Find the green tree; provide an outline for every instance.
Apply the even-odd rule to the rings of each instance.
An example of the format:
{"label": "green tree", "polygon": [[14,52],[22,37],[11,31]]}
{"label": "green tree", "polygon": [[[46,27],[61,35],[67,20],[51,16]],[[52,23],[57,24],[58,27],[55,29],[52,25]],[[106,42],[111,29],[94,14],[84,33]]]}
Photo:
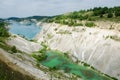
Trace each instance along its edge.
{"label": "green tree", "polygon": [[115,15],[116,17],[120,16],[120,11],[115,11]]}
{"label": "green tree", "polygon": [[0,21],[0,37],[9,37],[9,34],[7,28],[5,26],[9,25],[8,24],[2,21]]}
{"label": "green tree", "polygon": [[14,45],[11,49],[11,50],[13,53],[17,53],[17,50],[15,46]]}
{"label": "green tree", "polygon": [[113,16],[113,15],[110,11],[107,16],[107,18],[112,18]]}
{"label": "green tree", "polygon": [[8,32],[4,27],[0,27],[0,37],[9,37],[9,33]]}
{"label": "green tree", "polygon": [[102,8],[100,7],[97,8],[96,6],[93,10],[93,15],[95,16],[99,16],[102,12]]}

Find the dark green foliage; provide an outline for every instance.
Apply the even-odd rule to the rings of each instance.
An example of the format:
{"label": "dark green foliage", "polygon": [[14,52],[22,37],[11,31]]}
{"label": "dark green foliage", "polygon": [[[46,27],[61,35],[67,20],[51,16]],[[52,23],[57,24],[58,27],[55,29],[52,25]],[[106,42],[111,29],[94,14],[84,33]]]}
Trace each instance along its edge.
{"label": "dark green foliage", "polygon": [[17,50],[15,46],[13,46],[12,48],[11,46],[11,50],[13,53],[17,53]]}
{"label": "dark green foliage", "polygon": [[4,27],[0,27],[0,37],[9,37],[9,33],[8,32]]}
{"label": "dark green foliage", "polygon": [[101,7],[97,7],[99,8],[95,7],[93,10],[93,15],[95,16],[99,16],[99,15],[104,13],[101,11],[103,11]]}
{"label": "dark green foliage", "polygon": [[107,18],[112,18],[113,16],[113,15],[110,11],[107,16]]}
{"label": "dark green foliage", "polygon": [[46,42],[42,42],[41,45],[43,48],[36,54],[34,54],[33,52],[32,57],[35,58],[38,62],[46,59],[47,58],[46,51],[47,49],[48,51],[48,46],[44,43]]}
{"label": "dark green foliage", "polygon": [[92,22],[87,22],[86,21],[85,26],[90,27],[94,27],[96,25]]}
{"label": "dark green foliage", "polygon": [[120,11],[115,11],[115,15],[116,17],[120,16]]}
{"label": "dark green foliage", "polygon": [[120,16],[120,7],[119,6],[117,7],[109,8],[105,7],[101,8],[103,7],[96,7],[92,10],[90,11],[93,11],[93,15],[95,16],[106,17],[103,15],[108,14],[110,13],[115,14],[116,17]]}
{"label": "dark green foliage", "polygon": [[9,35],[8,31],[5,26],[7,26],[7,23],[3,22],[0,21],[0,37],[9,37]]}
{"label": "dark green foliage", "polygon": [[74,12],[70,15],[68,16],[73,19],[79,18],[78,17],[78,13],[76,12]]}
{"label": "dark green foliage", "polygon": [[94,16],[101,16],[107,13],[108,12],[108,8],[107,7],[101,8],[103,7],[99,7],[97,8],[96,6],[93,10],[94,14]]}
{"label": "dark green foliage", "polygon": [[58,70],[58,67],[54,66],[53,68],[49,68],[50,71]]}
{"label": "dark green foliage", "polygon": [[96,7],[92,9],[86,10],[88,11],[82,10],[73,12],[63,15],[65,14],[61,15],[55,16],[52,18],[47,19],[47,22],[53,22],[66,25],[72,26],[81,26],[81,24],[79,25],[79,22],[84,20],[85,21],[90,21],[105,20],[120,21],[120,17],[119,19],[120,15],[120,7],[118,7],[120,6],[111,8],[103,7]]}
{"label": "dark green foliage", "polygon": [[44,43],[46,42],[41,42],[41,46],[44,47],[38,52],[42,53],[46,53],[45,52],[48,48],[48,46]]}
{"label": "dark green foliage", "polygon": [[89,17],[88,16],[88,21],[95,21],[95,18]]}
{"label": "dark green foliage", "polygon": [[39,62],[45,60],[47,57],[48,56],[44,53],[34,54],[33,52],[32,57],[36,59],[38,63]]}

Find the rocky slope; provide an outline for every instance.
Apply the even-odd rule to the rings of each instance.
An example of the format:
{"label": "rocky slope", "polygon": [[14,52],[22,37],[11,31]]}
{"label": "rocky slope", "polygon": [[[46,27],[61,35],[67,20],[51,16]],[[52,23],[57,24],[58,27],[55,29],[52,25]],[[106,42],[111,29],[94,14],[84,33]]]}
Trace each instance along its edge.
{"label": "rocky slope", "polygon": [[97,27],[93,28],[83,27],[77,26],[79,27],[69,27],[69,26],[52,23],[48,24],[49,23],[43,23],[45,24],[38,23],[38,25],[42,25],[42,31],[36,36],[36,40],[37,38],[38,42],[42,42],[43,41],[47,43],[51,49],[57,49],[64,52],[67,52],[71,53],[69,54],[74,61],[81,60],[79,61],[83,61],[89,64],[102,72],[107,74],[113,77],[120,79],[120,61],[119,63],[120,57],[120,33],[118,30],[112,29],[101,29]]}
{"label": "rocky slope", "polygon": [[[30,76],[30,79],[35,80],[52,80],[50,79],[55,80],[70,80],[73,75],[69,75],[65,73],[62,71],[49,71],[49,69],[48,68],[41,65],[37,66],[36,60],[34,59],[33,58],[31,55],[33,52],[38,51],[39,51],[40,48],[41,50],[41,45],[38,43],[28,41],[23,38],[20,37],[16,35],[14,35],[8,39],[6,43],[11,46],[16,46],[17,49],[21,51],[22,52],[12,53],[12,54],[1,48],[0,49],[0,61],[4,62],[4,63],[14,71],[17,71],[25,77],[27,75],[28,78],[24,79],[23,77],[24,80],[28,80]],[[15,74],[15,75],[12,75],[13,77],[10,77],[10,79],[14,80],[17,79],[17,77],[16,75],[18,74],[16,72]],[[77,80],[81,80],[79,77]],[[1,65],[3,64],[1,63],[0,63]],[[14,77],[15,78],[15,79],[12,78]],[[21,79],[19,77],[19,79],[17,80]],[[20,75],[17,75],[19,76],[20,77]],[[3,71],[2,73],[4,73]],[[0,78],[1,80],[1,76]]]}

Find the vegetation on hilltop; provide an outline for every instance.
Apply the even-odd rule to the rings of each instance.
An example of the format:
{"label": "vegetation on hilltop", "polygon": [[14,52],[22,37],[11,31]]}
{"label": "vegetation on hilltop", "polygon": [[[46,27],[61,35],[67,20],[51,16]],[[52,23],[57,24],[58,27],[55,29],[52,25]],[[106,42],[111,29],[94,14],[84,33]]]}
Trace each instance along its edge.
{"label": "vegetation on hilltop", "polygon": [[[90,22],[101,20],[117,21],[120,21],[120,6],[111,8],[105,7],[96,7],[92,9],[84,10],[77,11],[61,15],[55,16],[52,18],[45,20],[48,22],[53,22],[67,25],[72,26],[81,26],[86,24],[87,23],[89,23],[93,25],[91,26],[95,26],[95,24],[91,23]],[[84,21],[89,21],[85,23],[84,23],[81,22]]]}
{"label": "vegetation on hilltop", "polygon": [[0,22],[0,37],[9,37],[9,35],[8,31],[6,27],[8,24],[8,23],[1,21]]}
{"label": "vegetation on hilltop", "polygon": [[[86,26],[86,24],[90,23],[90,25],[92,24],[92,26],[89,26],[87,27],[94,27],[95,25],[94,21],[101,21],[105,20],[106,22],[106,20],[110,21],[114,21],[116,22],[120,21],[120,6],[116,6],[118,7],[107,8],[109,7],[96,7],[92,9],[84,10],[76,11],[60,15],[54,16],[32,16],[23,18],[13,17],[6,19],[8,20],[12,20],[20,22],[19,21],[27,20],[32,21],[32,19],[34,19],[38,21],[49,22],[53,22],[66,25],[73,26]],[[83,21],[85,22],[82,22]]]}

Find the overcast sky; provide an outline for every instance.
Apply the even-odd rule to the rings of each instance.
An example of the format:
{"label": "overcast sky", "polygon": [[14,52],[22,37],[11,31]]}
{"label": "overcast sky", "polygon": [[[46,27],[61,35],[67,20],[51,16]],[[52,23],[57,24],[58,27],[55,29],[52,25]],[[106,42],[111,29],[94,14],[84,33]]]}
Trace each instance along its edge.
{"label": "overcast sky", "polygon": [[12,16],[17,17],[23,17],[37,15],[43,16],[47,16],[56,15],[68,12],[84,9],[87,9],[99,6],[106,6],[111,7],[116,6],[120,6],[120,0],[0,0],[0,16],[1,18],[14,17]]}

